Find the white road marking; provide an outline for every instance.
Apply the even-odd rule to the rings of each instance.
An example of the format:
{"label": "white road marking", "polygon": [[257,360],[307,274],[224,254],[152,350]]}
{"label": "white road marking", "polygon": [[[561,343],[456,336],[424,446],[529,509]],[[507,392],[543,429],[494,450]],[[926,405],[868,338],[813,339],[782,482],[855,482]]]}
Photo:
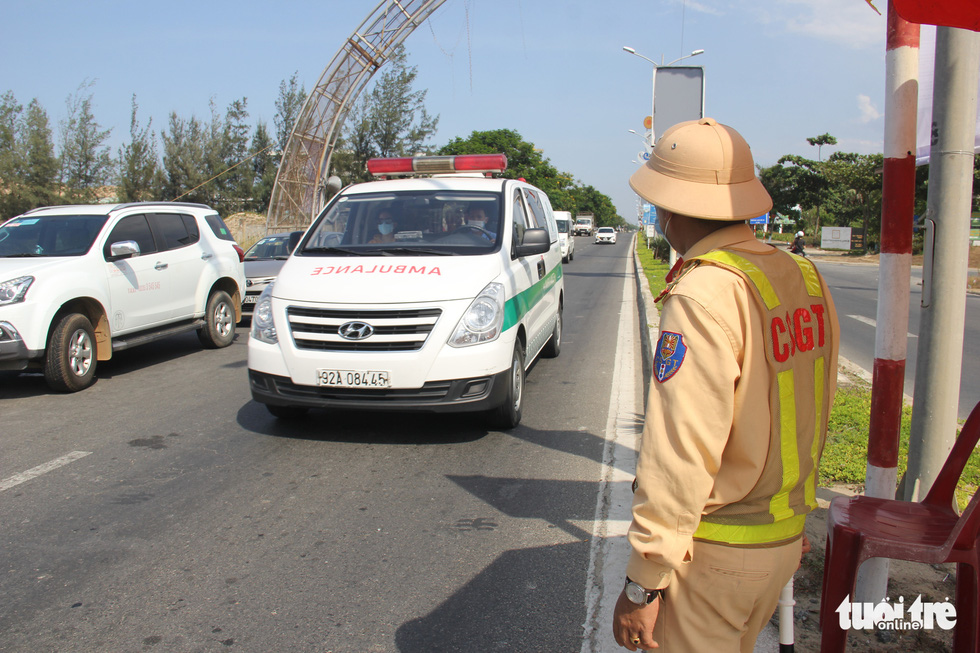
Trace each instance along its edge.
{"label": "white road marking", "polygon": [[75,451],[38,466],[0,481],[0,492],[7,490],[20,484],[75,461],[91,454],[93,452]]}
{"label": "white road marking", "polygon": [[[876,320],[864,316],[858,315],[849,315],[847,316],[858,321],[869,325],[873,327],[873,328],[877,328]],[[908,338],[915,338],[918,336],[910,333],[906,333]]]}
{"label": "white road marking", "polygon": [[629,552],[627,534],[631,522],[632,484],[639,435],[642,430],[642,405],[636,406],[635,398],[634,368],[632,355],[636,347],[638,320],[636,312],[635,283],[630,276],[632,259],[628,259],[621,308],[613,375],[614,380],[607,417],[601,476],[591,540],[585,599],[587,613],[583,625],[584,635],[580,653],[612,653],[623,650],[617,646],[611,632],[611,620],[614,606],[622,589]]}

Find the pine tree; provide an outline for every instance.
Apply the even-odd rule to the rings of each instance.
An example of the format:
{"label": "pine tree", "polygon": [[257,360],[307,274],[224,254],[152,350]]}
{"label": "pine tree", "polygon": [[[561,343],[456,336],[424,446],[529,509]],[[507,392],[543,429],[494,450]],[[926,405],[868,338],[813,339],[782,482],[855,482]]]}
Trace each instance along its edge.
{"label": "pine tree", "polygon": [[57,183],[59,164],[55,155],[47,114],[36,99],[32,100],[25,109],[15,101],[13,94],[9,92],[0,98],[0,201],[0,220],[8,218],[33,208],[53,204],[58,201]]}
{"label": "pine tree", "polygon": [[274,152],[275,144],[270,137],[265,122],[259,122],[253,135],[250,151],[252,156],[251,163],[251,168],[253,184],[251,198],[247,205],[248,210],[263,213],[267,211],[278,169],[278,160]]}
{"label": "pine tree", "polygon": [[113,170],[113,163],[107,142],[112,129],[103,130],[92,113],[92,93],[83,94],[92,86],[93,82],[85,82],[66,100],[67,112],[66,117],[61,123],[61,160],[60,181],[63,187],[65,199],[71,203],[95,202],[98,198],[98,191],[108,184]]}
{"label": "pine tree", "polygon": [[118,167],[119,173],[117,194],[120,201],[126,202],[151,200],[157,196],[158,190],[154,185],[159,166],[155,139],[151,131],[152,119],[142,128],[137,119],[138,106],[135,93],[132,98],[130,136],[130,142],[119,149],[118,158]]}
{"label": "pine tree", "polygon": [[17,146],[17,135],[19,119],[23,108],[16,100],[12,92],[8,90],[0,98],[0,222],[19,213],[18,206],[14,196],[20,178],[22,166]]}
{"label": "pine tree", "polygon": [[297,79],[298,72],[294,72],[288,82],[285,80],[281,81],[279,89],[279,96],[275,103],[276,111],[274,118],[275,133],[279,157],[285,149],[289,137],[307,96],[305,88],[299,85]]}
{"label": "pine tree", "polygon": [[250,127],[247,122],[249,114],[247,108],[247,97],[232,102],[226,111],[221,139],[222,141],[223,167],[218,172],[217,186],[221,189],[222,207],[228,213],[243,210],[251,197],[254,180],[249,162],[249,135]]}
{"label": "pine tree", "polygon": [[26,167],[24,176],[25,194],[32,207],[54,204],[58,198],[57,182],[60,163],[55,153],[51,130],[47,113],[35,97],[28,105],[22,125],[21,136],[21,148]]}
{"label": "pine tree", "polygon": [[342,149],[334,155],[334,170],[346,183],[367,180],[366,161],[373,157],[410,156],[429,149],[426,143],[436,131],[439,116],[431,117],[424,106],[427,91],[412,90],[417,76],[417,67],[407,65],[407,55],[403,46],[398,46],[390,59],[390,68],[385,71],[372,89],[347,117]]}
{"label": "pine tree", "polygon": [[204,148],[205,134],[201,124],[193,115],[188,121],[178,117],[177,113],[172,111],[169,117],[168,132],[161,134],[163,145],[163,163],[162,174],[164,182],[161,188],[162,199],[188,201],[205,203],[209,200],[199,186],[204,182]]}

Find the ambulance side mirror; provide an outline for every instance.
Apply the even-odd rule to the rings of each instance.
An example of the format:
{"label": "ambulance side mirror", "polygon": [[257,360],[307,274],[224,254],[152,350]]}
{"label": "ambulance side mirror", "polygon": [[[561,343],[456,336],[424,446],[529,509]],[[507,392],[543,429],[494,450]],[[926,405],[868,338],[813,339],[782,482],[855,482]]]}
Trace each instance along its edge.
{"label": "ambulance side mirror", "polygon": [[522,241],[516,248],[516,255],[518,258],[527,256],[546,253],[550,250],[550,236],[546,228],[533,228],[525,230]]}

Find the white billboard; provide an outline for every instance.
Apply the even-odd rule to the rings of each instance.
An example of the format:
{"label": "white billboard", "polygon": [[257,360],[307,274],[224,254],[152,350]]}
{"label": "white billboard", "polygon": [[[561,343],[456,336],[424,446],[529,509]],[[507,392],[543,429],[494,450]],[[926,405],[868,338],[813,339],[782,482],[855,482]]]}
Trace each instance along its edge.
{"label": "white billboard", "polygon": [[825,226],[821,228],[821,239],[820,248],[830,250],[851,250],[851,227],[830,226],[830,227]]}
{"label": "white billboard", "polygon": [[670,127],[680,122],[699,119],[704,116],[704,67],[688,66],[665,67],[656,67],[654,78],[654,111],[652,128],[655,139]]}

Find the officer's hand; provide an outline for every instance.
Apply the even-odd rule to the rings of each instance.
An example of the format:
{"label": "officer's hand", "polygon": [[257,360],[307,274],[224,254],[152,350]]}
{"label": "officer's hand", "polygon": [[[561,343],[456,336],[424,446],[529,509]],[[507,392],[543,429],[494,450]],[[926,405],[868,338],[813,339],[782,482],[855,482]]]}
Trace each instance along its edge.
{"label": "officer's hand", "polygon": [[613,633],[618,644],[630,651],[654,649],[659,648],[659,644],[653,640],[653,629],[659,614],[661,599],[657,598],[652,602],[643,606],[635,604],[628,599],[624,590],[620,595],[616,603],[613,621]]}

